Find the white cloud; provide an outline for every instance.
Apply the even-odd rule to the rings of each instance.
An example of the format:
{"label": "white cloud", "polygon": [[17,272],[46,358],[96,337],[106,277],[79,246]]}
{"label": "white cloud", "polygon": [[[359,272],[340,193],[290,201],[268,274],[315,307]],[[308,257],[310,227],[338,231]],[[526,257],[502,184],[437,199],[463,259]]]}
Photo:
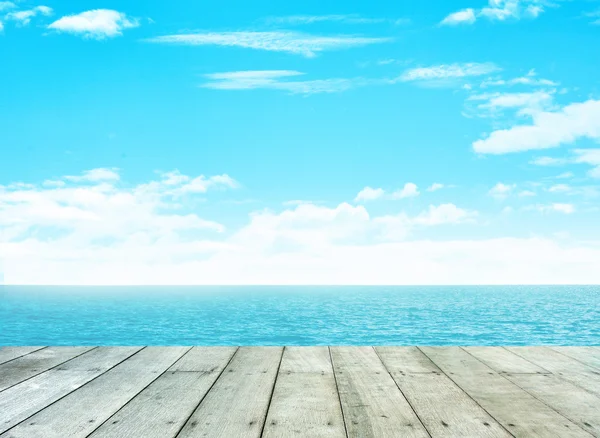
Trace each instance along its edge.
{"label": "white cloud", "polygon": [[441,23],[443,25],[471,24],[476,21],[476,17],[474,9],[470,8],[469,8],[449,14]]}
{"label": "white cloud", "polygon": [[445,187],[444,184],[438,183],[433,183],[430,187],[426,188],[428,189],[426,190],[431,192],[439,190]]}
{"label": "white cloud", "polygon": [[556,87],[560,85],[559,83],[554,81],[542,78],[537,78],[537,73],[533,68],[524,76],[513,78],[508,80],[500,79],[488,79],[484,81],[480,84],[481,88],[493,87],[502,86],[515,86],[519,85],[528,86],[535,86]]}
{"label": "white cloud", "polygon": [[472,222],[477,215],[477,212],[462,209],[453,204],[448,203],[437,206],[430,205],[428,210],[422,213],[413,219],[413,223],[420,225],[426,225],[430,226],[446,224],[455,224],[467,222]]}
{"label": "white cloud", "polygon": [[509,185],[499,182],[488,192],[491,196],[496,198],[499,199],[503,199],[507,197],[516,187],[516,185],[512,184],[513,185]]}
{"label": "white cloud", "polygon": [[4,30],[4,26],[2,22],[0,20],[0,32],[2,32]]}
{"label": "white cloud", "polygon": [[52,15],[53,11],[51,7],[43,6],[37,6],[31,9],[27,10],[22,10],[14,12],[11,12],[5,15],[5,19],[8,20],[16,21],[19,25],[24,26],[28,25],[31,21],[31,19],[39,15],[48,16]]}
{"label": "white cloud", "polygon": [[595,178],[600,178],[600,149],[575,149],[574,151],[575,157],[573,161],[576,163],[583,163],[588,164],[594,166],[588,173],[589,176]]}
{"label": "white cloud", "polygon": [[473,145],[474,152],[490,154],[500,154],[557,147],[563,144],[570,144],[581,138],[600,139],[600,100],[589,100],[582,103],[574,103],[563,107],[560,111],[552,112],[536,112],[532,114],[533,123],[529,125],[518,125],[511,128],[494,131],[486,138],[475,141]]}
{"label": "white cloud", "polygon": [[464,63],[462,64],[456,63],[454,64],[444,64],[435,66],[414,68],[406,71],[397,79],[401,81],[433,81],[457,79],[474,76],[479,76],[491,73],[500,70],[494,63]]}
{"label": "white cloud", "polygon": [[536,193],[532,191],[528,190],[524,190],[520,192],[519,192],[518,196],[521,197],[529,197],[536,196]]}
{"label": "white cloud", "polygon": [[394,192],[390,195],[392,199],[402,199],[406,198],[415,197],[420,194],[417,185],[409,182],[405,184],[403,188]]}
{"label": "white cloud", "polygon": [[467,101],[484,101],[484,103],[477,104],[475,109],[483,114],[490,114],[492,115],[500,113],[505,109],[517,109],[519,115],[529,115],[550,108],[553,102],[553,91],[541,91],[517,93],[488,93],[472,95],[468,97]]}
{"label": "white cloud", "polygon": [[546,156],[541,156],[543,157],[538,157],[529,162],[534,165],[543,166],[553,166],[562,165],[566,163],[566,160],[562,159],[563,158],[558,158]]}
{"label": "white cloud", "polygon": [[336,36],[321,36],[289,31],[255,32],[249,31],[240,31],[238,32],[212,32],[168,35],[152,38],[146,41],[154,43],[173,44],[199,46],[204,45],[212,45],[238,47],[279,52],[284,52],[312,57],[323,51],[337,50],[355,47],[360,47],[372,44],[382,43],[391,41],[391,38],[378,38],[342,35]]}
{"label": "white cloud", "polygon": [[205,75],[210,81],[200,85],[205,88],[224,90],[272,89],[285,91],[295,94],[304,94],[327,93],[341,92],[360,85],[365,85],[368,81],[360,78],[350,79],[339,78],[315,80],[291,80],[288,78],[299,76],[305,74],[297,71],[283,70],[265,70],[263,71],[242,71],[215,73]]}
{"label": "white cloud", "polygon": [[139,19],[128,17],[125,13],[114,10],[106,9],[95,9],[86,11],[79,14],[64,16],[49,25],[48,28],[61,32],[70,33],[83,36],[84,38],[101,39],[123,35],[121,34],[124,29],[139,27]]}
{"label": "white cloud", "polygon": [[575,208],[572,204],[562,203],[553,203],[546,205],[541,205],[541,204],[530,206],[525,209],[530,210],[534,210],[538,211],[542,213],[546,213],[557,212],[565,214],[571,214],[575,212]]}
{"label": "white cloud", "polygon": [[407,19],[396,19],[378,18],[362,17],[356,14],[332,14],[328,15],[299,15],[279,17],[271,17],[266,20],[267,22],[272,23],[297,25],[304,24],[311,24],[323,22],[336,22],[348,24],[375,24],[388,22],[397,25],[406,23]]}
{"label": "white cloud", "polygon": [[[64,179],[69,181],[78,182],[91,182],[112,181],[116,181],[120,179],[120,176],[117,169],[100,168],[96,168],[91,170],[85,171],[80,175],[70,176],[65,176]],[[64,185],[63,181],[56,182],[60,185]]]}
{"label": "white cloud", "polygon": [[8,1],[0,1],[0,12],[11,9],[16,8],[16,4],[12,2]]}
{"label": "white cloud", "polygon": [[[568,244],[542,238],[501,238],[462,240],[430,240],[415,237],[435,225],[471,223],[478,214],[450,204],[433,206],[413,217],[403,213],[393,216],[372,217],[364,206],[354,206],[344,203],[331,207],[304,204],[278,212],[265,210],[251,214],[248,223],[231,234],[220,233],[224,225],[199,217],[184,200],[173,195],[177,189],[198,179],[176,172],[163,173],[154,181],[125,188],[118,180],[83,181],[57,180],[66,182],[62,187],[16,184],[0,188],[0,252],[3,256],[2,274],[5,284],[470,284],[523,284],[600,283],[600,247],[591,243]],[[201,177],[203,188],[208,180],[227,188],[231,182],[229,176]],[[568,211],[558,203],[554,211]]]}
{"label": "white cloud", "polygon": [[554,193],[567,193],[572,191],[572,189],[569,185],[565,184],[556,184],[547,189],[549,192]]}
{"label": "white cloud", "polygon": [[370,187],[366,187],[359,192],[355,198],[356,203],[357,202],[370,201],[382,198],[386,192],[380,188],[374,189]]}
{"label": "white cloud", "polygon": [[571,178],[575,175],[571,172],[565,172],[560,174],[555,177],[557,179],[566,179]]}

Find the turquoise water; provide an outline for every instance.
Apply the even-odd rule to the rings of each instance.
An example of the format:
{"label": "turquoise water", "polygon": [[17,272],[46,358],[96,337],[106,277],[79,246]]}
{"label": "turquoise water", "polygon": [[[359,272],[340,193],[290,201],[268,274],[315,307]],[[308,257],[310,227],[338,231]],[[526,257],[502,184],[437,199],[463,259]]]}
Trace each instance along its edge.
{"label": "turquoise water", "polygon": [[600,345],[600,286],[533,287],[529,286],[493,287],[195,287],[23,287],[0,286],[0,345],[391,345]]}

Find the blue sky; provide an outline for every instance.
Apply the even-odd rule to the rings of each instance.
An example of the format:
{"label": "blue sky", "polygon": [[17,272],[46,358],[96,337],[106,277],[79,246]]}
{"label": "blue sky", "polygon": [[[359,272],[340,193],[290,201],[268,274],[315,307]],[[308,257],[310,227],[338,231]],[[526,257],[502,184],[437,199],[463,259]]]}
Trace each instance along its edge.
{"label": "blue sky", "polygon": [[253,2],[251,7],[245,2],[102,2],[94,1],[0,1],[0,253],[3,282],[24,284],[349,284],[600,283],[600,83],[596,50],[600,45],[600,0],[486,0],[403,2]]}

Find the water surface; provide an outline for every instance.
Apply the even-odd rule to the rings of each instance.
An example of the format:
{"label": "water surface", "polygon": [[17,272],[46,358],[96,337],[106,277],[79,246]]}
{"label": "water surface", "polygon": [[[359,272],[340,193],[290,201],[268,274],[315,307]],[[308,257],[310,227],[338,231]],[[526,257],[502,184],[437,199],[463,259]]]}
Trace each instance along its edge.
{"label": "water surface", "polygon": [[378,287],[34,287],[0,286],[0,345],[542,345],[600,345],[600,286],[568,286]]}

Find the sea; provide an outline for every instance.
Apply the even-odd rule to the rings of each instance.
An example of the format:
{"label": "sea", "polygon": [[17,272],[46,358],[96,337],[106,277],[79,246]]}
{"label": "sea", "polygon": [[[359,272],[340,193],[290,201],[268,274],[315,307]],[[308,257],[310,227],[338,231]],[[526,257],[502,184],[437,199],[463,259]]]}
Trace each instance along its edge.
{"label": "sea", "polygon": [[0,345],[250,345],[480,345],[484,346],[507,345],[600,345],[600,286],[357,286],[353,287],[299,286],[138,287],[88,287],[0,286]]}

